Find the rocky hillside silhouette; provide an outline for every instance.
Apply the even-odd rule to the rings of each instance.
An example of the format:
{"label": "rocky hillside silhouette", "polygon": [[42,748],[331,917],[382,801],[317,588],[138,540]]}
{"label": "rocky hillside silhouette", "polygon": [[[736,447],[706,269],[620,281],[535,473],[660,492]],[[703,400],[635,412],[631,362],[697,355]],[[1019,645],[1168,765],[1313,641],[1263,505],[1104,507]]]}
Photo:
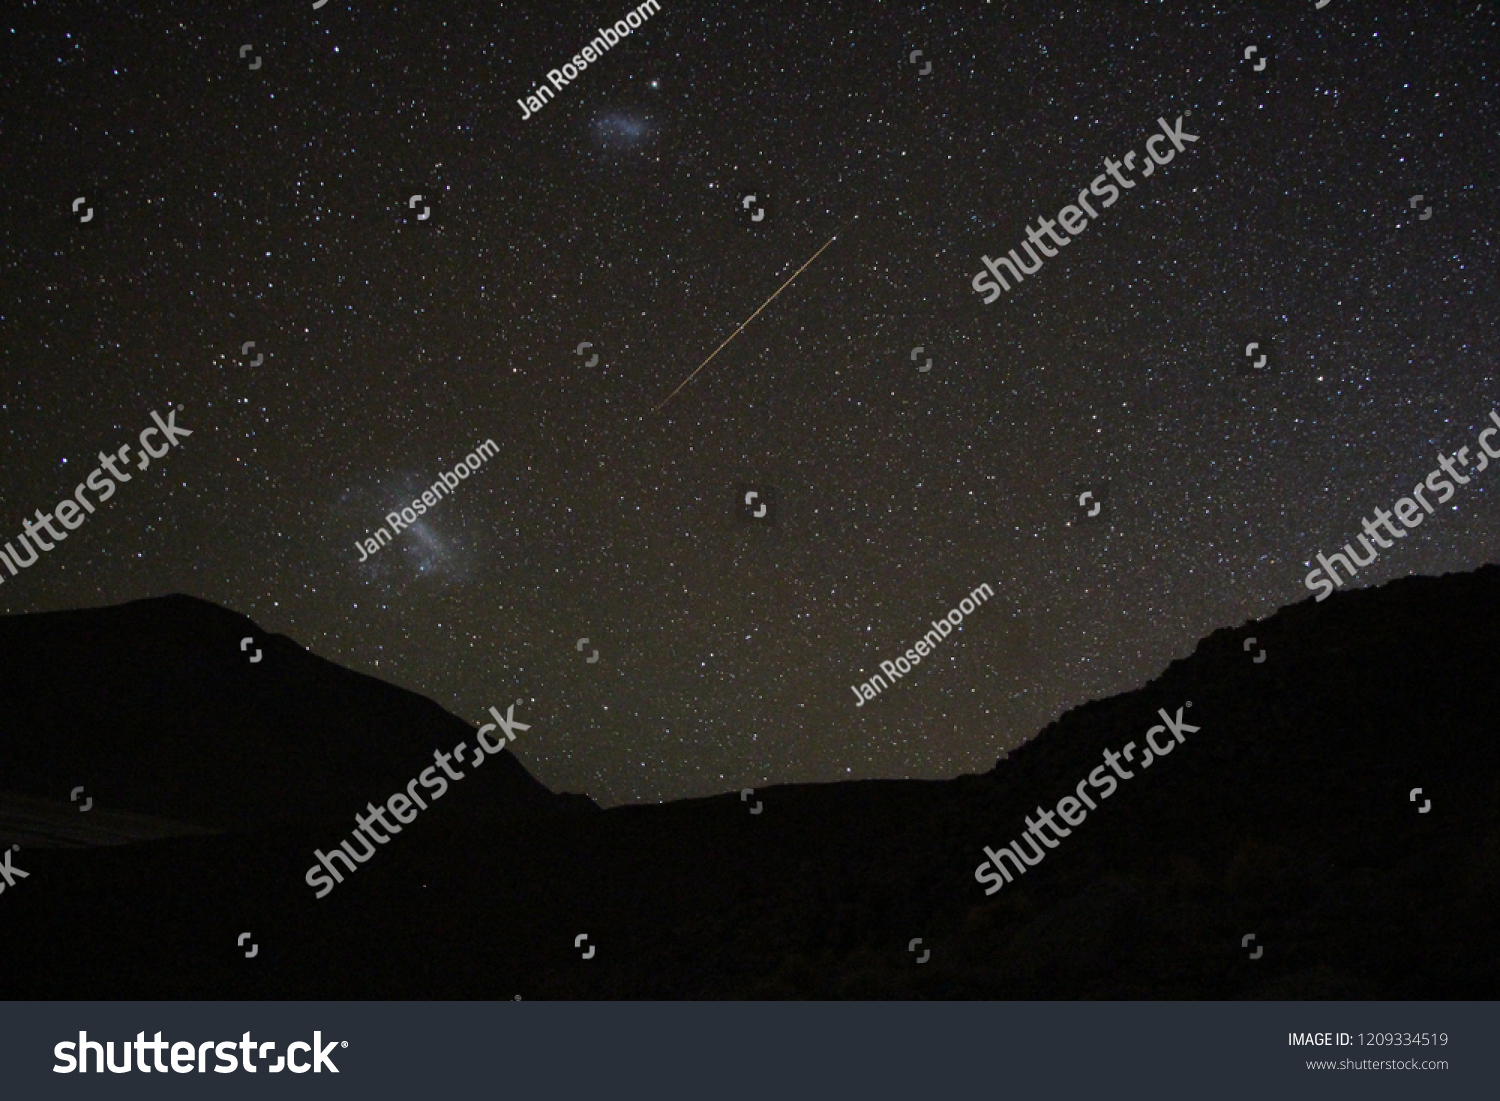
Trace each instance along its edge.
{"label": "rocky hillside silhouette", "polygon": [[[1468,574],[1409,579],[1287,607],[1265,621],[1215,632],[1144,688],[1073,709],[986,774],[939,782],[878,781],[774,787],[670,804],[599,809],[585,797],[550,794],[506,752],[465,780],[322,900],[303,880],[316,849],[336,846],[368,802],[384,798],[475,729],[419,696],[337,667],[223,609],[180,595],[111,608],[0,619],[0,834],[25,877],[0,894],[10,998],[1496,998],[1500,983],[1500,567]],[[1185,720],[1201,728],[1118,789],[1028,872],[988,897],[974,870],[1093,771],[1190,700]],[[91,826],[69,795],[80,784],[102,813]],[[238,645],[247,636],[265,655],[253,665]],[[237,938],[247,930],[258,951],[248,960]]]}

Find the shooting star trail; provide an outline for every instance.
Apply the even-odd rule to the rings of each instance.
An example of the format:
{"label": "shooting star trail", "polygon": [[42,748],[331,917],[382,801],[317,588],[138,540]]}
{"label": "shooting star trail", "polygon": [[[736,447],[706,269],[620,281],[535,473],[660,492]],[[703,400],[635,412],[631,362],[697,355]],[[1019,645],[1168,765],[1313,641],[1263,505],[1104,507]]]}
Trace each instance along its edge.
{"label": "shooting star trail", "polygon": [[[683,381],[653,412],[658,412],[679,392],[731,341],[804,270],[809,266],[837,239],[839,234],[845,227],[841,226],[837,232],[805,263],[785,282]],[[846,226],[859,217],[857,213]]]}

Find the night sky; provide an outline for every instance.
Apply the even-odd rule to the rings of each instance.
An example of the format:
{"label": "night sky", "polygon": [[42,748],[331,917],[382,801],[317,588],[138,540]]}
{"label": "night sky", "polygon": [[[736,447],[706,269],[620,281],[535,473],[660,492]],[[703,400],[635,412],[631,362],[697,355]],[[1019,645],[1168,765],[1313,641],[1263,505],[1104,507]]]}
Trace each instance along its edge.
{"label": "night sky", "polygon": [[[0,586],[5,614],[96,606],[183,591],[240,611],[329,659],[425,694],[468,721],[522,698],[517,756],[543,783],[612,804],[696,796],[779,783],[980,772],[1069,707],[1143,684],[1209,633],[1307,598],[1309,560],[1350,540],[1500,409],[1495,180],[1500,39],[1494,2],[842,4],[669,1],[524,121],[520,101],[636,3],[307,1],[193,6],[83,1],[12,4],[0,21],[0,540],[58,500],[169,409],[193,435],[126,484],[41,561]],[[970,280],[1106,170],[1177,116],[1198,139],[1098,216],[1035,275],[986,306]],[[1500,473],[1477,477],[1356,582],[1470,569],[1498,559]],[[851,693],[984,581],[997,596],[913,671],[860,709]],[[488,437],[500,453],[366,563],[355,546]],[[774,490],[774,525],[738,516],[744,486]],[[827,248],[658,412],[673,391],[823,245]],[[1075,495],[1108,482],[1106,524],[1080,522]],[[1245,368],[1248,341],[1269,355],[1259,374]],[[1241,61],[1249,44],[1270,61],[1259,74]],[[753,192],[767,217],[751,223],[741,197]]]}

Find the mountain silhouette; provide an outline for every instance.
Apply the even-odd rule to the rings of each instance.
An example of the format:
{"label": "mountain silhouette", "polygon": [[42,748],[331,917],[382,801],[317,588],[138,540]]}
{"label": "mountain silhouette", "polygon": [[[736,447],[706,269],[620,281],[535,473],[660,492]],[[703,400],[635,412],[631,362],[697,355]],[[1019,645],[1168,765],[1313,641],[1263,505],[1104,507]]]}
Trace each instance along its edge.
{"label": "mountain silhouette", "polygon": [[[0,618],[0,837],[26,875],[0,894],[0,926],[11,998],[1496,998],[1500,982],[1500,566],[1469,573],[1403,580],[1290,606],[1257,623],[1216,631],[1143,688],[1072,709],[986,773],[947,780],[785,785],[667,804],[600,809],[584,796],[550,793],[505,751],[459,782],[322,899],[303,875],[353,830],[353,814],[403,788],[440,750],[475,741],[475,728],[419,696],[336,666],[226,610],[180,595],[109,608]],[[1129,742],[1141,747],[1163,711],[1199,728],[1105,799],[1036,863],[990,896],[974,874],[991,850],[1009,843]]]}

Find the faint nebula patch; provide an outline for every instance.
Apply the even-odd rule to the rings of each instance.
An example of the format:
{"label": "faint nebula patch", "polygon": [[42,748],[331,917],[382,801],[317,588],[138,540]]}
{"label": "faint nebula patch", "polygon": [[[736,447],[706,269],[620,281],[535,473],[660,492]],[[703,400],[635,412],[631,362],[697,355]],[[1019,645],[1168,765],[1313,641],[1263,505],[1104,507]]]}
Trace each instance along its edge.
{"label": "faint nebula patch", "polygon": [[604,114],[596,118],[593,123],[593,133],[598,147],[607,150],[623,151],[637,148],[649,141],[655,135],[655,128],[648,117],[629,112],[617,111]]}

